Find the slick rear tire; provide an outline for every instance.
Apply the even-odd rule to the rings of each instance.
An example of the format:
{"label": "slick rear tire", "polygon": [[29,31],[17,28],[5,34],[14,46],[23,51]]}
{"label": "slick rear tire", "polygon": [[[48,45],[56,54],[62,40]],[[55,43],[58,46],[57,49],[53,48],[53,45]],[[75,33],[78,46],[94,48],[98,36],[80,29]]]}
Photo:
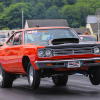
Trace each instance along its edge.
{"label": "slick rear tire", "polygon": [[13,79],[12,75],[11,74],[6,72],[2,67],[1,65],[0,68],[0,87],[3,88],[11,88],[12,87]]}
{"label": "slick rear tire", "polygon": [[67,83],[68,79],[68,75],[63,75],[61,76],[54,76],[52,77],[53,83],[57,86],[65,86]]}
{"label": "slick rear tire", "polygon": [[29,63],[28,68],[28,79],[29,85],[31,89],[37,89],[39,87],[40,83],[40,79],[41,75],[40,70],[35,70],[31,63]]}
{"label": "slick rear tire", "polygon": [[91,67],[89,70],[89,78],[92,84],[95,85],[99,85],[100,83],[100,67]]}

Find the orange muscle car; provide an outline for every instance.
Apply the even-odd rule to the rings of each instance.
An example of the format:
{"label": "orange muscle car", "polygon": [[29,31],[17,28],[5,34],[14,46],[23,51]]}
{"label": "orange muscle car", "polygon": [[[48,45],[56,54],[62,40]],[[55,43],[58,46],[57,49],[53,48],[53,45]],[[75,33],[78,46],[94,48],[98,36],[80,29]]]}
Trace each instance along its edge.
{"label": "orange muscle car", "polygon": [[49,77],[53,77],[52,78],[54,84],[59,86],[64,85],[66,85],[68,80],[68,75],[71,75],[76,73],[80,73],[86,75],[87,77],[88,75],[90,80],[93,85],[99,85],[100,83],[100,45],[97,43],[82,42],[79,36],[69,27],[36,27],[34,28],[22,29],[15,32],[8,40],[4,45],[0,47],[0,84],[1,88],[12,87],[12,85],[13,81],[21,75],[26,77],[27,75],[30,88],[35,89],[39,87],[41,77],[42,78]]}

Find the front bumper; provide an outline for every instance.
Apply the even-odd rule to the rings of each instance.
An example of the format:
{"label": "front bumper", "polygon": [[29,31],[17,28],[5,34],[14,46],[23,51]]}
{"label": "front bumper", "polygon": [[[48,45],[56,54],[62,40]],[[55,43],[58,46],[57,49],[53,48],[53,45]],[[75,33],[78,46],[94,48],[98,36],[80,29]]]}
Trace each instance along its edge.
{"label": "front bumper", "polygon": [[[35,61],[35,63],[38,68],[43,68],[41,69],[48,68],[68,68],[68,62],[71,62],[80,61],[80,67],[86,67],[91,66],[89,67],[94,66],[100,66],[100,62],[99,61],[100,61],[100,57],[95,57],[97,58],[93,58],[79,59],[72,59],[66,60],[62,60],[50,61],[52,60],[44,61]],[[94,61],[98,61],[97,63]],[[46,65],[49,64],[51,65]],[[76,68],[77,68],[77,67],[76,66]]]}

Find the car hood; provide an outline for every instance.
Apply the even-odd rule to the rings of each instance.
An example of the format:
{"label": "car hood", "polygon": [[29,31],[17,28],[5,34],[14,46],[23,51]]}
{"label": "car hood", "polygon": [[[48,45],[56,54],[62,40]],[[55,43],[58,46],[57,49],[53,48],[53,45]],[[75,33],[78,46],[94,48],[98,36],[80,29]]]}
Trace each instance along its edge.
{"label": "car hood", "polygon": [[35,43],[31,45],[40,46],[47,46],[45,47],[56,46],[54,47],[61,46],[61,47],[64,46],[69,46],[78,47],[76,46],[81,47],[83,47],[88,46],[86,47],[91,46],[97,46],[98,45],[99,47],[99,43],[97,42],[87,42],[79,41],[79,39],[75,38],[63,38],[59,39],[56,39],[50,40],[46,42],[39,42],[35,44]]}
{"label": "car hood", "polygon": [[56,45],[54,46],[59,45],[97,45],[99,43],[95,42],[87,42],[79,41],[79,39],[77,38],[62,38],[60,39],[54,39],[49,42],[48,41],[48,45]]}

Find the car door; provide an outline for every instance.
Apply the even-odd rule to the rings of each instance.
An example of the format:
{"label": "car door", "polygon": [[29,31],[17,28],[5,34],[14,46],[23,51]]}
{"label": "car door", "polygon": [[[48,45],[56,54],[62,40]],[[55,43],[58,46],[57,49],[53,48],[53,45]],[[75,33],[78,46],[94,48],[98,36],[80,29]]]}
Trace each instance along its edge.
{"label": "car door", "polygon": [[8,42],[7,41],[8,47],[6,49],[7,65],[8,69],[9,67],[10,72],[20,72],[19,60],[18,59],[18,54],[20,51],[20,50],[22,43],[22,32],[21,31],[19,32],[14,33],[14,34]]}

